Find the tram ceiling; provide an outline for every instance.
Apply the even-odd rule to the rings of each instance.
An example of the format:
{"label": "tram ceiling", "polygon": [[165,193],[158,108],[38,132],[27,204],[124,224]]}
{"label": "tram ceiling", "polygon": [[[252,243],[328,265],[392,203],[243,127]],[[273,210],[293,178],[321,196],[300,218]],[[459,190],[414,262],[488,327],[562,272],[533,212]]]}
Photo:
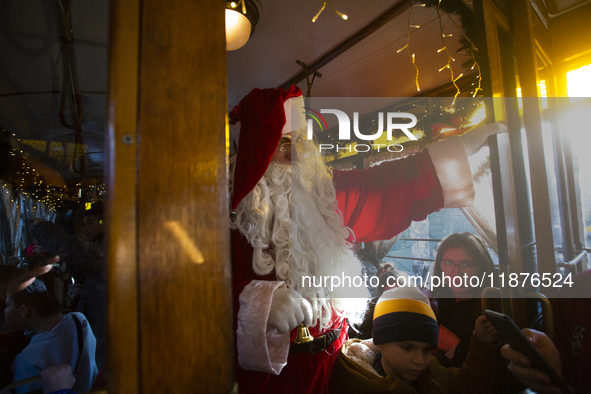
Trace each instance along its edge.
{"label": "tram ceiling", "polygon": [[[437,51],[442,48],[440,20],[435,8],[412,6],[410,0],[375,0],[367,3],[354,0],[333,0],[334,7],[349,17],[343,21],[328,5],[313,24],[312,19],[318,12],[322,3],[315,1],[263,0],[260,19],[254,34],[243,48],[227,53],[228,107],[232,107],[253,88],[280,86],[295,79],[305,93],[307,80],[301,78],[302,66],[295,61],[316,67],[323,75],[314,81],[312,96],[321,97],[410,97],[452,82],[448,70],[438,70],[447,63],[446,53]],[[11,144],[26,156],[29,164],[39,163],[40,172],[55,171],[60,177],[47,175],[48,179],[63,179],[70,184],[84,178],[102,176],[104,156],[108,45],[109,0],[88,0],[75,2],[40,0],[2,1],[0,8],[0,125],[19,142]],[[449,23],[447,14],[442,13],[441,20],[446,35],[444,44],[455,59],[451,64],[456,76],[462,73],[474,76],[475,71],[463,68],[462,63],[470,61],[470,57],[457,53],[463,33],[460,27],[460,18],[454,15]],[[585,1],[563,0],[549,0],[559,13]],[[392,16],[368,34],[366,28],[389,12]],[[468,7],[472,1],[453,0],[461,7]],[[415,67],[410,54],[415,54]],[[422,91],[417,92],[417,81]]]}
{"label": "tram ceiling", "polygon": [[[413,5],[411,0],[378,0],[366,3],[353,0],[337,0],[332,3],[338,10],[348,16],[347,20],[341,19],[327,6],[314,24],[312,20],[322,4],[315,1],[297,2],[281,1],[263,2],[263,10],[254,34],[243,48],[227,53],[228,103],[230,108],[237,104],[241,98],[254,88],[283,86],[289,83],[297,83],[305,94],[307,88],[302,66],[295,61],[300,61],[309,66],[318,65],[315,69],[322,74],[322,78],[315,78],[311,95],[317,97],[407,97],[436,88],[451,82],[449,72],[437,70],[447,63],[446,51],[438,52],[442,47],[441,31],[436,9]],[[448,22],[448,14],[441,12],[445,35],[445,45],[455,60],[452,65],[456,75],[475,73],[475,69],[463,71],[461,64],[470,58],[457,52],[462,34],[459,17],[453,14],[453,21]],[[418,81],[421,91],[417,92],[417,69],[413,64],[412,53],[419,71]],[[468,6],[458,0],[454,2],[467,11]],[[398,53],[408,42],[409,46]],[[378,28],[370,29],[377,22]]]}
{"label": "tram ceiling", "polygon": [[[106,103],[109,0],[66,2],[43,0],[4,1],[0,6],[1,31],[0,42],[0,125],[17,139],[12,145],[25,156],[28,164],[43,163],[37,166],[43,173],[53,170],[61,176],[45,175],[49,179],[63,179],[70,184],[86,177],[100,177],[103,168]],[[423,91],[450,82],[445,72],[432,71],[438,66],[431,61],[441,46],[439,21],[435,10],[415,6],[409,20],[410,1],[377,0],[367,3],[350,0],[334,0],[333,5],[350,18],[343,20],[327,7],[314,24],[311,20],[322,4],[315,1],[298,2],[282,1],[263,1],[261,16],[255,33],[245,47],[227,54],[228,103],[231,108],[254,87],[280,86],[302,71],[296,60],[312,64],[351,37],[359,40],[358,32],[392,8],[397,8],[395,16],[357,44],[332,59],[321,68],[324,77],[315,80],[313,94],[317,96],[402,97],[416,94],[416,70],[406,50],[396,53],[406,42],[410,32],[409,45],[420,71],[419,80]],[[458,47],[459,29],[452,23],[448,23],[445,30],[454,36],[445,43],[454,55]],[[299,84],[306,91],[304,79]],[[456,56],[457,64],[464,59]]]}

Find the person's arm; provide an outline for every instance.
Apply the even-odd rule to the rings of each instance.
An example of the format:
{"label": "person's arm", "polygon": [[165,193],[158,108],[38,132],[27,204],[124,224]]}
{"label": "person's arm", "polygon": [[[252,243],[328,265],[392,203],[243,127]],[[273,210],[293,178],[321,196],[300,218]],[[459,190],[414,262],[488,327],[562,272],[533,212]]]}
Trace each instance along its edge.
{"label": "person's arm", "polygon": [[444,207],[443,192],[428,151],[424,150],[418,154],[403,159],[385,162],[377,166],[362,170],[344,171],[333,171],[333,180],[335,184],[338,208],[343,214],[345,225],[351,228],[355,235],[355,242],[364,242],[379,239],[390,239],[407,228],[414,221],[424,220],[427,215]]}
{"label": "person's arm", "polygon": [[[535,391],[539,394],[561,394],[561,390],[556,386],[551,384],[551,380],[547,375],[540,371],[531,367],[531,363],[529,359],[519,352],[511,348],[510,345],[505,345],[501,350],[501,355],[510,362],[509,367],[512,374],[516,377],[527,387]],[[522,332],[532,343],[544,358],[553,368],[561,377],[561,363],[559,353],[555,345],[545,333],[530,329],[523,329]]]}
{"label": "person's arm", "polygon": [[410,226],[411,222],[424,220],[428,214],[444,208],[454,208],[473,205],[474,191],[468,159],[486,140],[489,135],[505,131],[506,127],[498,122],[479,126],[460,137],[453,137],[433,144],[417,154],[402,159],[390,161],[368,169],[352,171],[333,171],[333,177],[337,193],[338,207],[343,214],[345,225],[352,229],[356,237],[355,242],[363,242],[384,239],[390,239]]}

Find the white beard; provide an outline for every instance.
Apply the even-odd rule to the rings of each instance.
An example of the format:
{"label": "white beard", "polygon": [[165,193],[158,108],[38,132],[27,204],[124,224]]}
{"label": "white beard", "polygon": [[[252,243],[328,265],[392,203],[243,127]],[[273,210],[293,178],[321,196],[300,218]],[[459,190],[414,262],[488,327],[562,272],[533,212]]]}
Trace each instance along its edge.
{"label": "white beard", "polygon": [[[263,177],[255,187],[239,204],[236,211],[236,217],[230,227],[239,229],[253,247],[253,269],[257,275],[266,275],[275,270],[276,279],[286,282],[287,287],[295,290],[310,301],[314,313],[312,326],[319,324],[322,329],[330,327],[333,313],[342,314],[355,322],[360,319],[366,307],[367,291],[365,287],[330,287],[330,277],[327,284],[318,282],[320,278],[344,275],[353,278],[361,274],[361,266],[346,239],[352,234],[351,230],[345,227],[342,216],[337,207],[336,193],[330,172],[321,160],[314,145],[302,152],[298,161],[290,166],[272,162]],[[311,286],[308,281],[303,285],[304,276],[317,278],[317,286]]]}

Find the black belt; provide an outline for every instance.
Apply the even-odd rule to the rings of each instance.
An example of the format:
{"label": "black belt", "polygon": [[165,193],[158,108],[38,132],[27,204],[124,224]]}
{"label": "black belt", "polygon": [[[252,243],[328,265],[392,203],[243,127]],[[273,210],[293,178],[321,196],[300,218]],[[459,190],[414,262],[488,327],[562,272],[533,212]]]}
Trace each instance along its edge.
{"label": "black belt", "polygon": [[316,337],[312,341],[304,343],[299,344],[291,343],[289,353],[295,353],[308,352],[312,354],[316,354],[322,352],[337,340],[341,335],[344,324],[343,322],[340,327],[329,332],[323,335]]}

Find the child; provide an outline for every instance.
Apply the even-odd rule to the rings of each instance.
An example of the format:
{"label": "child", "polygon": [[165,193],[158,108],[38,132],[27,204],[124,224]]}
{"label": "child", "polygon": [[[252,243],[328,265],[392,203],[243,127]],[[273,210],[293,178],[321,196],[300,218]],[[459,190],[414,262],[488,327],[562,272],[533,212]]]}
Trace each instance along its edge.
{"label": "child", "polygon": [[[62,315],[60,303],[54,295],[48,291],[42,281],[35,279],[31,284],[19,291],[9,289],[6,301],[5,318],[11,329],[26,328],[25,334],[31,338],[30,344],[20,353],[16,357],[12,366],[13,382],[38,375],[46,368],[66,363],[72,367],[76,381],[72,389],[78,392],[86,392],[90,390],[98,372],[95,360],[96,341],[88,322],[83,314],[77,312],[66,315]],[[41,388],[41,381],[29,385],[21,386],[16,389],[16,393],[24,393]]]}
{"label": "child", "polygon": [[469,354],[461,369],[444,367],[430,354],[438,345],[439,327],[427,297],[417,288],[404,286],[388,290],[380,297],[375,309],[374,316],[373,340],[362,341],[358,339],[352,339],[346,342],[342,349],[336,364],[334,374],[334,392],[339,394],[358,393],[390,393],[394,394],[403,393],[427,394],[436,393],[493,393],[495,384],[504,367],[500,354],[500,345],[496,331],[483,316],[476,321],[476,334],[472,337]]}

